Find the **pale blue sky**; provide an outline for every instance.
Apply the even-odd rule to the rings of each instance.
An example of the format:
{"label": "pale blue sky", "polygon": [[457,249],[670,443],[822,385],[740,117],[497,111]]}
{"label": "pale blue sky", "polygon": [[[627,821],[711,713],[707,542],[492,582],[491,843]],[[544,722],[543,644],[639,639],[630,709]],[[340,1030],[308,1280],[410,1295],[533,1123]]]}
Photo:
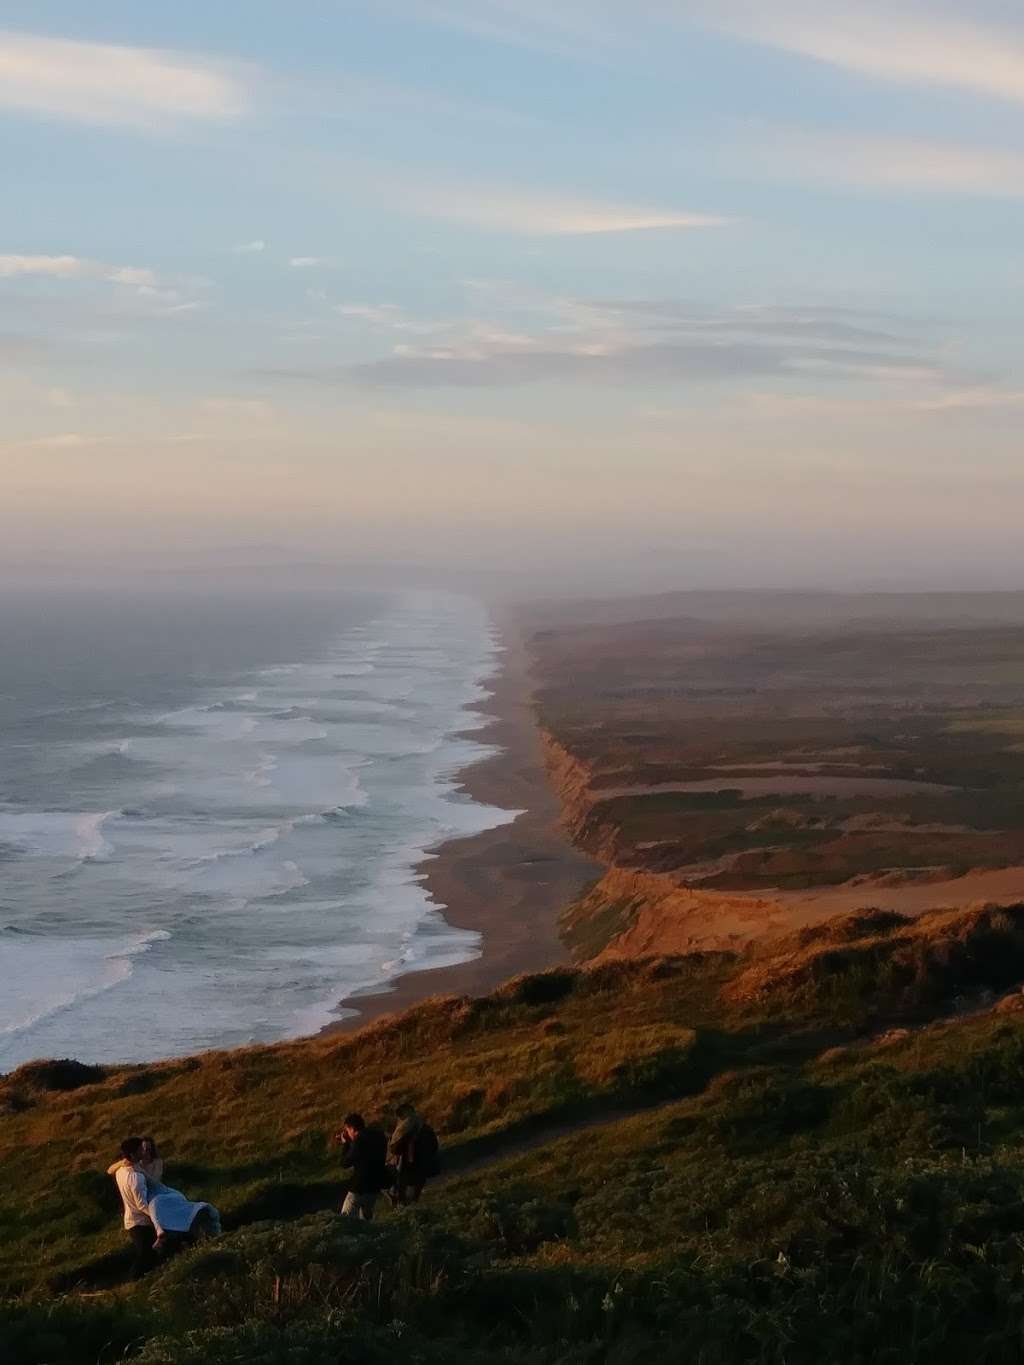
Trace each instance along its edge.
{"label": "pale blue sky", "polygon": [[1024,14],[1000,0],[924,4],[843,0],[449,0],[222,0],[217,5],[6,0],[0,25],[0,152],[5,192],[0,224],[1,541],[5,560],[172,554],[257,542],[351,559],[414,558],[514,570],[544,554],[563,571],[604,584],[837,581],[1024,586],[1016,546],[1024,473],[1020,456],[1024,169]]}

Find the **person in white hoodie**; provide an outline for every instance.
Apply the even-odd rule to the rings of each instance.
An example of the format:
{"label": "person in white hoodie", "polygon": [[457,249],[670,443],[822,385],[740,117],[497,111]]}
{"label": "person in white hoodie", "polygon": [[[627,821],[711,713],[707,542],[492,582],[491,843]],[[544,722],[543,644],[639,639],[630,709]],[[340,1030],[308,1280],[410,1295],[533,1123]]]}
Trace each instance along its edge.
{"label": "person in white hoodie", "polygon": [[117,1182],[125,1210],[125,1226],[134,1249],[133,1278],[142,1274],[155,1257],[162,1260],[203,1237],[219,1235],[221,1231],[220,1216],[217,1208],[204,1201],[190,1201],[182,1192],[162,1184],[163,1164],[152,1138],[130,1138],[121,1145],[122,1158],[108,1169]]}
{"label": "person in white hoodie", "polygon": [[147,1179],[141,1167],[143,1144],[141,1138],[131,1137],[121,1142],[121,1160],[111,1168],[122,1200],[123,1208],[123,1225],[131,1244],[133,1255],[131,1271],[133,1280],[140,1277],[152,1263],[156,1232],[149,1210],[150,1196]]}

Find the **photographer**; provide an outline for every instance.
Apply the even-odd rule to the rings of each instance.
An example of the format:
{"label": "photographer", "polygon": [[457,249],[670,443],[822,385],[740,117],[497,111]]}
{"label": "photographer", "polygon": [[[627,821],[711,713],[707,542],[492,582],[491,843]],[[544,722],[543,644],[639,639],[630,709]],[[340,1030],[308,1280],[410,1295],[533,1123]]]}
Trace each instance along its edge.
{"label": "photographer", "polygon": [[332,1139],[333,1144],[342,1146],[342,1165],[351,1170],[349,1185],[341,1210],[342,1215],[359,1218],[365,1221],[372,1220],[377,1196],[390,1183],[387,1167],[387,1140],[383,1132],[374,1127],[367,1126],[362,1114],[352,1113],[345,1118],[342,1128]]}

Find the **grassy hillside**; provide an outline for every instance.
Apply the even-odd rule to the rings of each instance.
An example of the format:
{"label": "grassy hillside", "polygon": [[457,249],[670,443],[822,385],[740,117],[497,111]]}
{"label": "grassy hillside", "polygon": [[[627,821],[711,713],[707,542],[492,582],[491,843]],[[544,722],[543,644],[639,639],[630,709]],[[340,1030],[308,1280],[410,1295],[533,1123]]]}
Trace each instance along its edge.
{"label": "grassy hillside", "polygon": [[[743,1362],[1018,1362],[1024,1334],[1024,995],[1006,992],[1024,977],[1024,906],[905,919],[875,912],[817,927],[745,956],[703,954],[524,977],[484,1000],[440,999],[348,1037],[221,1053],[146,1068],[26,1068],[5,1080],[0,1148],[0,1267],[10,1298],[0,1313],[0,1358],[37,1365],[135,1359],[145,1362],[506,1362],[510,1365],[610,1365],[676,1359],[721,1365]],[[325,1139],[350,1106],[384,1118],[409,1095],[442,1130],[448,1172],[417,1211],[389,1212],[369,1228],[334,1217],[343,1180]],[[226,1213],[227,1236],[132,1287],[126,1284],[112,1183],[102,1173],[117,1139],[130,1130],[154,1131],[166,1147],[169,1181],[215,1200]]]}

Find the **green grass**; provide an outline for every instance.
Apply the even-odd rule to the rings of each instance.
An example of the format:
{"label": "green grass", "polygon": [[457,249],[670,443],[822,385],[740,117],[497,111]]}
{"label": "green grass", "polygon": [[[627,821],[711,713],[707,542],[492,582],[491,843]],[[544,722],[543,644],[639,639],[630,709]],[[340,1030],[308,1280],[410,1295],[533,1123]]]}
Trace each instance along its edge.
{"label": "green grass", "polygon": [[[438,1000],[349,1036],[206,1055],[160,1066],[112,1069],[99,1082],[56,1094],[32,1091],[16,1072],[0,1090],[7,1111],[0,1134],[0,1284],[54,1283],[121,1246],[113,1184],[103,1173],[125,1134],[156,1132],[168,1160],[168,1178],[220,1206],[229,1223],[338,1201],[344,1177],[327,1140],[351,1108],[391,1123],[398,1103],[407,1098],[422,1106],[443,1133],[454,1161],[472,1159],[509,1133],[641,1100],[656,1086],[689,1084],[689,1073],[701,1077],[702,1049],[692,1028],[684,971],[665,981],[651,981],[646,970],[626,964],[582,977],[568,972],[521,979],[481,1002]],[[30,1205],[20,1195],[26,1187],[34,1192]]]}
{"label": "green grass", "polygon": [[[26,1365],[95,1365],[130,1358],[153,1365],[373,1365],[400,1358],[412,1365],[640,1365],[677,1359],[715,1365],[1017,1363],[1024,1338],[1024,1013],[950,1014],[954,996],[1024,972],[1018,956],[1024,908],[994,915],[937,916],[920,931],[889,917],[839,922],[738,960],[718,953],[524,977],[482,1001],[434,1001],[356,1035],[102,1072],[73,1091],[46,1091],[47,1070],[8,1078],[0,1143],[0,1241],[9,1299],[0,1308],[0,1357]],[[409,1094],[440,1127],[449,1174],[417,1210],[389,1211],[367,1228],[334,1216],[344,1178],[324,1140],[349,1106],[383,1116]],[[102,1173],[115,1139],[130,1129],[153,1131],[165,1141],[169,1180],[215,1200],[227,1214],[228,1234],[132,1286],[126,1284],[112,1183]],[[902,1020],[907,1034],[877,1036]]]}

